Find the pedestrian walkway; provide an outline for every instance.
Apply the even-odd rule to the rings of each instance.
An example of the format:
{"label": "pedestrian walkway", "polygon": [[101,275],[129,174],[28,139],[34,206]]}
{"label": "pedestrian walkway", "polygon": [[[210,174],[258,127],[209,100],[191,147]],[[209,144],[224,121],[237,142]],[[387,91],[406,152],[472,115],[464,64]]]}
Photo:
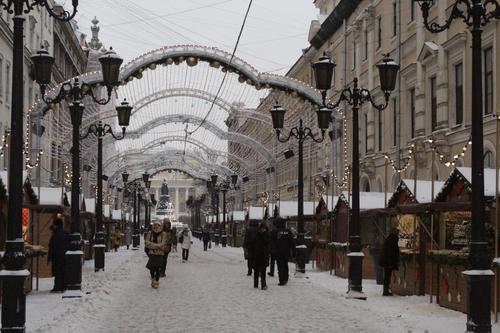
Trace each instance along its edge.
{"label": "pedestrian walkway", "polygon": [[[241,248],[215,248],[203,253],[202,243],[195,240],[188,263],[181,263],[181,253],[171,253],[167,269],[167,277],[161,279],[159,290],[150,288],[149,272],[145,268],[146,256],[143,251],[127,251],[122,249],[117,253],[108,254],[110,261],[105,272],[97,276],[89,269],[85,269],[86,287],[90,293],[81,299],[71,300],[52,298],[50,304],[57,300],[60,305],[45,311],[47,318],[33,315],[33,303],[40,305],[42,300],[55,295],[35,294],[28,296],[27,332],[95,332],[134,332],[225,332],[229,333],[246,332],[347,332],[443,333],[464,331],[465,315],[429,304],[426,297],[400,297],[384,298],[379,296],[381,287],[367,284],[368,301],[346,300],[344,296],[346,281],[331,276],[327,273],[308,273],[309,279],[291,279],[287,286],[279,287],[277,277],[268,278],[268,290],[253,289],[253,279],[246,276],[246,266]],[[500,332],[499,327],[495,325],[494,332]]]}

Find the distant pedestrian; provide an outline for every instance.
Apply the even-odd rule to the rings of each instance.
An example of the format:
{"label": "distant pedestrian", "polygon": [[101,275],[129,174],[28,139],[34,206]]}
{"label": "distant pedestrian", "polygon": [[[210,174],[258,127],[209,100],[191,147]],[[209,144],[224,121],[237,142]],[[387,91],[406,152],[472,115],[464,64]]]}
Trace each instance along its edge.
{"label": "distant pedestrian", "polygon": [[162,223],[159,221],[154,221],[152,225],[152,230],[148,232],[145,238],[145,247],[149,249],[148,255],[149,259],[146,267],[150,270],[151,280],[151,286],[155,289],[159,287],[159,280],[162,268],[163,268],[163,259],[165,248],[166,241],[167,237],[163,229]]}
{"label": "distant pedestrian", "polygon": [[[274,277],[274,271],[276,260],[276,242],[273,242],[273,240],[271,237],[270,246],[270,270],[268,274],[270,277]],[[271,232],[271,234],[272,236],[277,227],[276,226],[276,219],[274,219],[273,222],[273,226]]]}
{"label": "distant pedestrian", "polygon": [[380,266],[384,268],[383,296],[392,296],[392,292],[390,287],[392,272],[398,270],[399,265],[399,261],[400,251],[398,243],[399,237],[399,231],[397,228],[393,228],[384,242],[379,262]]}
{"label": "distant pedestrian", "polygon": [[192,234],[188,227],[185,227],[182,232],[181,237],[182,241],[179,242],[181,242],[182,252],[182,262],[184,263],[188,261],[190,246],[191,248],[192,238]]}
{"label": "distant pedestrian", "polygon": [[289,276],[288,263],[290,256],[295,257],[295,246],[294,242],[293,235],[290,229],[286,228],[285,220],[278,217],[275,221],[276,229],[272,231],[271,242],[271,248],[274,248],[277,263],[279,280],[279,285],[285,285],[288,281]]}
{"label": "distant pedestrian", "polygon": [[122,236],[121,230],[117,227],[115,227],[113,231],[111,236],[111,240],[112,246],[115,252],[117,252],[118,248],[121,246]]}
{"label": "distant pedestrian", "polygon": [[132,231],[131,227],[128,222],[126,225],[125,232],[125,244],[128,250],[130,246],[132,243]]}
{"label": "distant pedestrian", "polygon": [[171,234],[172,244],[171,246],[172,252],[176,252],[177,254],[177,249],[178,239],[176,227],[172,227],[171,230]]}
{"label": "distant pedestrian", "polygon": [[64,274],[65,270],[66,236],[63,229],[63,221],[60,219],[55,219],[51,227],[52,231],[52,235],[49,242],[48,255],[48,263],[51,263],[52,274],[54,277],[54,284],[53,288],[50,292],[64,292],[65,288]]}
{"label": "distant pedestrian", "polygon": [[167,217],[163,222],[164,232],[166,237],[164,254],[163,259],[163,264],[162,269],[160,275],[160,277],[165,277],[166,275],[166,270],[168,258],[168,256],[171,250],[172,239],[171,230],[171,223],[170,221]]}
{"label": "distant pedestrian", "polygon": [[257,232],[258,221],[252,220],[249,223],[249,225],[245,231],[243,246],[245,258],[247,261],[247,267],[248,269],[247,276],[251,276],[254,265],[254,260],[253,255],[255,251],[255,240]]}
{"label": "distant pedestrian", "polygon": [[258,227],[255,239],[255,246],[253,247],[253,251],[252,256],[254,259],[253,264],[254,262],[253,270],[254,268],[254,288],[258,288],[258,282],[260,277],[261,283],[261,290],[267,290],[266,277],[266,268],[269,263],[269,230],[265,222],[261,222]]}
{"label": "distant pedestrian", "polygon": [[202,233],[202,239],[204,247],[204,251],[207,251],[210,239],[210,234],[206,227],[204,227]]}

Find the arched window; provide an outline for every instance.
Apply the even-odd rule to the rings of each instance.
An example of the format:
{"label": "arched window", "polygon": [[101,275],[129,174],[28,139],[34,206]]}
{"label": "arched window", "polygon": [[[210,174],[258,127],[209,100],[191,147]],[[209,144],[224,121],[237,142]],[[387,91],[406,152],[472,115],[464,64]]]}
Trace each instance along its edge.
{"label": "arched window", "polygon": [[363,186],[362,191],[365,192],[370,192],[370,184],[368,180],[366,180]]}
{"label": "arched window", "polygon": [[484,154],[484,168],[495,168],[495,159],[493,154],[490,150],[486,150],[486,151]]}

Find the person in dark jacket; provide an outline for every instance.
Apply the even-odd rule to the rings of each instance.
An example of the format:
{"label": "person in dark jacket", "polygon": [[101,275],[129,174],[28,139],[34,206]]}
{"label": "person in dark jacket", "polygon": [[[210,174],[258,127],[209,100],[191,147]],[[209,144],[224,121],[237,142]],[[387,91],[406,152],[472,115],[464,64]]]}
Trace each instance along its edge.
{"label": "person in dark jacket", "polygon": [[207,228],[203,228],[202,234],[201,234],[204,247],[204,251],[207,251],[209,242],[210,240],[210,236],[209,232]]}
{"label": "person in dark jacket", "polygon": [[[274,277],[274,271],[276,260],[276,242],[274,242],[272,238],[271,236],[270,244],[270,270],[268,274],[269,276]],[[276,231],[277,227],[276,228],[276,223],[278,220],[279,219],[274,219],[273,222],[273,226],[271,231],[271,235]]]}
{"label": "person in dark jacket", "polygon": [[266,269],[269,263],[269,250],[270,244],[269,229],[265,223],[266,222],[261,222],[257,228],[257,232],[255,238],[255,243],[252,255],[253,259],[254,279],[254,288],[258,288],[259,276],[261,280],[261,290],[267,290],[266,277]]}
{"label": "person in dark jacket", "polygon": [[51,263],[52,273],[54,277],[54,286],[51,292],[64,292],[65,288],[64,276],[65,266],[66,238],[63,228],[63,221],[60,219],[55,219],[51,228],[53,232],[51,238],[49,242],[48,255],[48,263]]}
{"label": "person in dark jacket", "polygon": [[255,251],[254,246],[255,248],[255,239],[257,232],[258,221],[251,220],[246,230],[244,239],[243,246],[244,251],[247,262],[248,271],[247,276],[251,276],[254,264],[254,259],[252,256]]}
{"label": "person in dark jacket", "polygon": [[271,242],[275,250],[275,254],[277,263],[279,280],[279,285],[285,285],[288,281],[289,276],[288,263],[290,256],[295,257],[295,246],[292,232],[286,227],[284,219],[278,218],[275,223],[277,228],[272,232]]}
{"label": "person in dark jacket", "polygon": [[392,273],[393,271],[398,270],[399,265],[399,261],[400,251],[398,243],[399,237],[399,231],[397,228],[393,228],[383,244],[382,252],[380,258],[380,266],[384,268],[383,296],[392,296],[392,292],[390,290],[390,285]]}

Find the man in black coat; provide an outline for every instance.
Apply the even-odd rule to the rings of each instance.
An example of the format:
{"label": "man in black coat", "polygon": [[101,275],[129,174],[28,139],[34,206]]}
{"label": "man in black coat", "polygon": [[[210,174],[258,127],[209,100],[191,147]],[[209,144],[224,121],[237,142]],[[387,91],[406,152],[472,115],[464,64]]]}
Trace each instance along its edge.
{"label": "man in black coat", "polygon": [[253,259],[254,277],[254,288],[258,288],[259,276],[261,280],[261,290],[267,290],[266,277],[266,268],[269,263],[269,247],[270,243],[269,236],[269,230],[265,222],[261,222],[258,226],[257,231],[255,238],[255,245],[253,248],[253,252],[251,255]]}
{"label": "man in black coat", "polygon": [[[273,277],[274,275],[276,259],[276,243],[271,238],[270,245],[270,270],[268,274],[269,276]],[[276,228],[276,223],[277,219],[275,218],[273,221],[273,226],[271,231],[271,235],[273,234],[277,227]]]}
{"label": "man in black coat", "polygon": [[288,277],[289,272],[288,267],[288,261],[291,255],[295,258],[295,246],[292,232],[286,227],[284,219],[279,218],[275,220],[276,229],[272,231],[271,242],[275,250],[275,254],[277,263],[279,280],[279,285],[285,285],[288,281]]}
{"label": "man in black coat", "polygon": [[247,263],[248,271],[247,276],[252,276],[252,270],[254,267],[254,260],[253,256],[255,252],[255,239],[257,234],[257,230],[258,222],[253,220],[251,220],[246,230],[244,240],[243,246],[245,253],[245,259],[247,259]]}
{"label": "man in black coat", "polygon": [[201,236],[203,243],[204,247],[204,251],[207,251],[209,242],[210,240],[210,236],[209,232],[207,228],[203,228],[203,230]]}
{"label": "man in black coat", "polygon": [[382,251],[379,262],[380,266],[384,268],[383,296],[392,296],[392,292],[390,290],[390,285],[392,273],[393,271],[398,270],[399,265],[399,261],[400,251],[398,243],[399,237],[399,231],[397,228],[393,228],[386,239],[383,245]]}
{"label": "man in black coat", "polygon": [[52,266],[52,273],[54,277],[54,286],[51,292],[63,292],[65,289],[64,275],[65,265],[66,239],[65,234],[63,230],[63,223],[61,219],[55,219],[51,228],[53,233],[49,242],[48,257],[48,262],[51,262]]}

